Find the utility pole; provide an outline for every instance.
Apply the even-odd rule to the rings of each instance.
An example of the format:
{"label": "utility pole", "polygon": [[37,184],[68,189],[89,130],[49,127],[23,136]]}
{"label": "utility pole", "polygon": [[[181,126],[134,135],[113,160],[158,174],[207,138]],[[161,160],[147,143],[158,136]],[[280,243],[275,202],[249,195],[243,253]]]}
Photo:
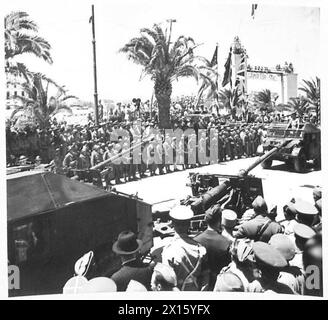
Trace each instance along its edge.
{"label": "utility pole", "polygon": [[174,19],[168,19],[167,21],[170,25],[169,35],[168,42],[168,47],[170,44],[172,29],[172,23],[174,22],[178,22]]}
{"label": "utility pole", "polygon": [[97,83],[97,75],[96,56],[96,49],[95,30],[95,20],[94,9],[94,5],[92,5],[92,14],[91,18],[92,26],[92,34],[93,54],[93,59],[94,79],[94,93],[95,113],[95,125],[97,126],[99,125],[98,108],[98,102]]}

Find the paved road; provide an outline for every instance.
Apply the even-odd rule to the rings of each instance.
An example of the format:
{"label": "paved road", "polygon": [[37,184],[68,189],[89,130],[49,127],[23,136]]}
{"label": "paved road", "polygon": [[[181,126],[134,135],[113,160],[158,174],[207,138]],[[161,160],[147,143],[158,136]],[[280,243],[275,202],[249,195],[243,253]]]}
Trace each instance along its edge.
{"label": "paved road", "polygon": [[[168,203],[167,201],[173,199],[177,202],[191,193],[190,187],[186,186],[189,172],[215,173],[218,174],[237,174],[240,169],[245,168],[255,161],[255,158],[247,158],[206,166],[199,168],[176,172],[160,176],[149,177],[141,180],[120,185],[116,187],[118,191],[124,192],[130,194],[136,194],[146,202],[153,204],[153,212],[155,207],[159,210],[160,207],[167,206],[172,206],[172,202]],[[288,172],[286,166],[282,162],[274,161],[271,169],[263,169],[260,165],[251,171],[253,175],[263,179],[264,197],[268,204],[269,208],[276,204],[278,207],[278,219],[283,218],[282,213],[282,208],[292,197],[301,198],[308,201],[312,201],[312,187],[316,185],[323,185],[323,176],[321,171],[313,171],[309,169],[308,172],[301,174],[293,172]],[[161,202],[162,204],[156,204]]]}

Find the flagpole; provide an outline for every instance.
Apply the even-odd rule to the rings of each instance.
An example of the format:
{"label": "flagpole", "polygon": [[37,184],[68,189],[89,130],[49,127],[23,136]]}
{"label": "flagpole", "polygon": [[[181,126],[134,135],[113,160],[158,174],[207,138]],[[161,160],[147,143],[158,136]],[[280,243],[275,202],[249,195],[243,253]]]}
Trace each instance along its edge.
{"label": "flagpole", "polygon": [[97,83],[97,75],[96,56],[96,49],[95,30],[95,20],[94,9],[94,5],[92,5],[92,15],[91,19],[92,25],[92,34],[93,54],[93,59],[94,79],[94,93],[95,113],[95,125],[97,126],[99,125],[98,108],[98,102]]}
{"label": "flagpole", "polygon": [[219,102],[218,96],[219,92],[219,70],[218,55],[218,50],[219,44],[217,41],[216,45],[217,47],[216,51],[217,49],[217,91],[216,98],[218,115],[220,115]]}

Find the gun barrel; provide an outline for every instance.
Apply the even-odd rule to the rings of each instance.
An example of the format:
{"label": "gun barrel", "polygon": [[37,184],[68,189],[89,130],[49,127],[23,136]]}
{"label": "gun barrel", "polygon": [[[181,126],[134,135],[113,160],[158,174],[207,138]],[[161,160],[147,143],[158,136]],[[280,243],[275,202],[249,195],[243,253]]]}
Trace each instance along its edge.
{"label": "gun barrel", "polygon": [[205,211],[209,208],[228,193],[230,189],[230,181],[225,181],[225,182],[215,187],[208,191],[199,198],[194,202],[190,205],[195,214]]}
{"label": "gun barrel", "polygon": [[268,159],[275,153],[280,149],[287,145],[291,140],[286,140],[281,144],[273,148],[268,152],[258,157],[254,163],[253,163],[248,167],[246,169],[240,170],[239,175],[240,177],[245,176],[252,170],[257,166],[264,161]]}
{"label": "gun barrel", "polygon": [[118,159],[124,155],[128,154],[135,149],[142,146],[143,144],[148,142],[152,140],[154,137],[155,136],[151,135],[149,137],[142,141],[132,145],[131,147],[124,150],[110,158],[105,160],[90,168],[92,170],[97,170],[114,161]]}

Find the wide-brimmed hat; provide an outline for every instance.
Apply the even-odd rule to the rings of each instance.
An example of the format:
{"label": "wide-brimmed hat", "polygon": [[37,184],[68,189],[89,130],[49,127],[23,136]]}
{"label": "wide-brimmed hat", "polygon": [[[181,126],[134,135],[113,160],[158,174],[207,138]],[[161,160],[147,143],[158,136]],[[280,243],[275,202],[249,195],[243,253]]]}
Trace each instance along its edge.
{"label": "wide-brimmed hat", "polygon": [[124,231],[119,234],[117,241],[113,244],[112,250],[116,253],[120,255],[128,255],[133,254],[139,251],[141,248],[143,244],[141,240],[137,239],[136,235],[131,231]]}

